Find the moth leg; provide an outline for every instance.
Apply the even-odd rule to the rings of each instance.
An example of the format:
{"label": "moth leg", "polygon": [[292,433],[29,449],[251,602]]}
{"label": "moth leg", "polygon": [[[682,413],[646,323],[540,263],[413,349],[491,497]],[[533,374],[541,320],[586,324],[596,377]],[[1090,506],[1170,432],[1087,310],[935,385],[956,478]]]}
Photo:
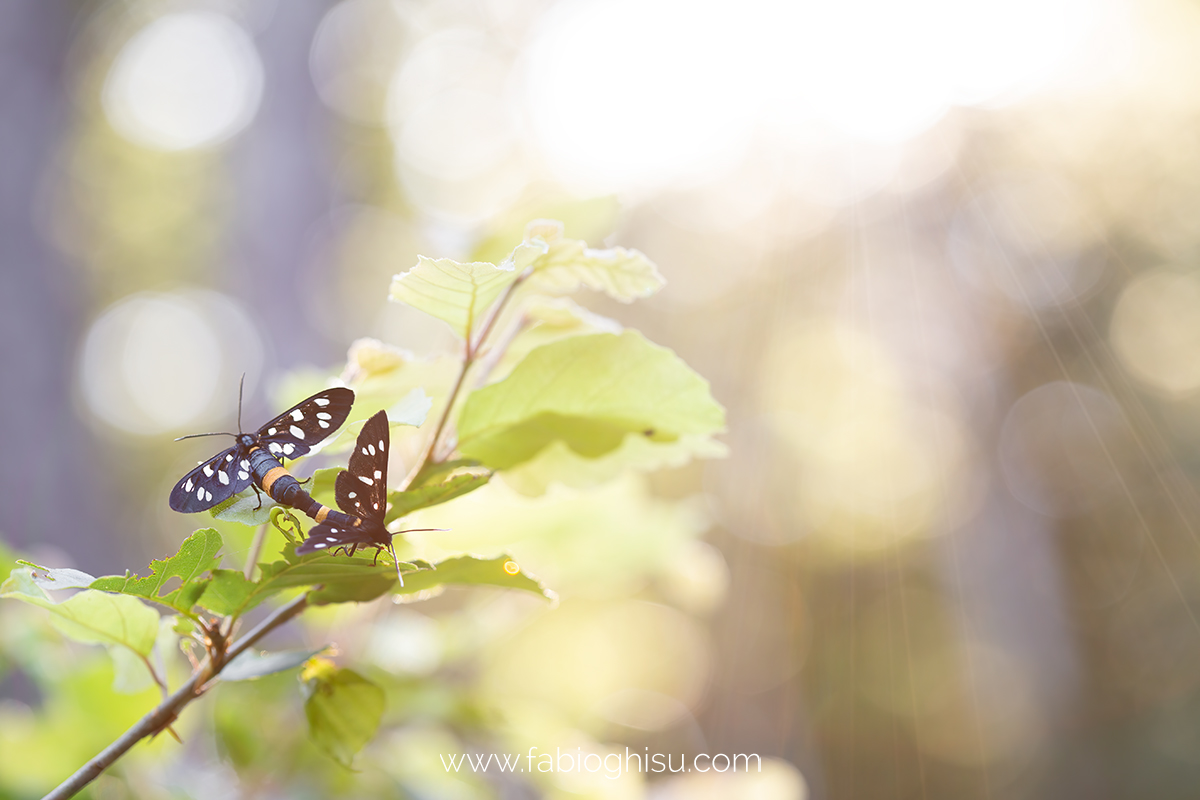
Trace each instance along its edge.
{"label": "moth leg", "polygon": [[378,558],[382,551],[382,548],[377,548],[372,564],[374,567],[377,563]]}
{"label": "moth leg", "polygon": [[358,545],[356,542],[355,544],[351,545],[349,549],[343,548],[343,549],[347,554],[348,557],[353,557],[357,549]]}
{"label": "moth leg", "polygon": [[255,509],[256,511],[262,509],[262,494],[258,487],[256,483],[251,483],[251,487],[254,489],[258,502],[258,503]]}

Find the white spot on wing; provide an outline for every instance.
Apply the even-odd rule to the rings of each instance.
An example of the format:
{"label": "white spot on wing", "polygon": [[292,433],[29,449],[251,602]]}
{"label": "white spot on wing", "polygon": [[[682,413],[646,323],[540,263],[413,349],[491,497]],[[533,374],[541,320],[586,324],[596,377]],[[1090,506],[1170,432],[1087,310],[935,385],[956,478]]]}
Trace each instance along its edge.
{"label": "white spot on wing", "polygon": [[368,485],[371,485],[375,482],[371,478],[364,476],[356,476],[359,480]]}
{"label": "white spot on wing", "polygon": [[358,496],[356,492],[350,492],[349,494],[348,492],[348,497],[352,499]]}
{"label": "white spot on wing", "polygon": [[282,446],[277,443],[271,443],[269,446],[270,451],[277,454],[282,452]]}
{"label": "white spot on wing", "polygon": [[313,545],[314,549],[322,549],[328,546],[324,543],[317,543]]}
{"label": "white spot on wing", "polygon": [[228,485],[230,482],[228,475],[223,471],[219,471],[217,474],[220,482],[224,485]]}
{"label": "white spot on wing", "polygon": [[269,436],[273,436],[277,433],[277,429],[273,427],[268,430],[268,434]]}
{"label": "white spot on wing", "polygon": [[294,444],[288,443],[283,446],[283,452],[288,455],[290,455],[294,452],[295,448]]}
{"label": "white spot on wing", "polygon": [[321,428],[326,429],[330,427],[329,423],[323,420],[318,420],[318,424]]}
{"label": "white spot on wing", "polygon": [[317,412],[316,417],[320,420],[329,420],[333,417],[327,412]]}
{"label": "white spot on wing", "polygon": [[245,480],[249,478],[249,473],[245,471],[238,471],[238,478],[241,480]]}
{"label": "white spot on wing", "polygon": [[193,482],[189,478],[184,487],[185,492],[191,492],[193,488]]}
{"label": "white spot on wing", "polygon": [[379,470],[375,470],[374,472],[374,476],[377,480],[382,478],[382,472]]}
{"label": "white spot on wing", "polygon": [[242,460],[240,463],[242,469],[247,471],[250,469],[249,460]]}
{"label": "white spot on wing", "polygon": [[374,446],[374,445],[369,444],[368,446],[369,452],[370,450],[370,455],[374,456],[376,454],[376,450]]}
{"label": "white spot on wing", "polygon": [[304,415],[301,410],[297,409],[292,412],[291,416],[293,420],[297,421],[301,421]]}
{"label": "white spot on wing", "polygon": [[324,407],[330,405],[330,399],[321,397],[323,398],[318,398],[314,399],[314,403],[319,406]]}
{"label": "white spot on wing", "polygon": [[292,424],[289,429],[290,433],[298,439],[303,440],[304,438],[304,431],[300,428]]}
{"label": "white spot on wing", "polygon": [[379,451],[384,453],[385,449],[385,445],[383,440],[381,439],[379,442]]}
{"label": "white spot on wing", "polygon": [[211,477],[213,474],[213,469],[211,465],[205,464],[203,468],[203,471],[206,477]]}
{"label": "white spot on wing", "polygon": [[361,452],[362,452],[363,455],[369,455],[368,451],[366,447],[363,447]]}
{"label": "white spot on wing", "polygon": [[226,457],[226,462],[232,462],[233,460],[233,455],[229,453]]}

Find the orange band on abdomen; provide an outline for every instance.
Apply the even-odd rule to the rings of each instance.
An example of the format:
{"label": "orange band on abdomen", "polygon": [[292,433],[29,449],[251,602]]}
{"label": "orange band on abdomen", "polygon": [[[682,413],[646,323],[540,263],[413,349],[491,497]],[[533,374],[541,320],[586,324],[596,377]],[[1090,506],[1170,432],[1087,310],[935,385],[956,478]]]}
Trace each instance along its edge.
{"label": "orange band on abdomen", "polygon": [[331,510],[330,508],[322,505],[314,518],[317,523],[319,524],[324,522]]}
{"label": "orange band on abdomen", "polygon": [[262,489],[270,496],[272,485],[279,479],[289,474],[287,470],[281,466],[277,466],[268,471],[262,480]]}

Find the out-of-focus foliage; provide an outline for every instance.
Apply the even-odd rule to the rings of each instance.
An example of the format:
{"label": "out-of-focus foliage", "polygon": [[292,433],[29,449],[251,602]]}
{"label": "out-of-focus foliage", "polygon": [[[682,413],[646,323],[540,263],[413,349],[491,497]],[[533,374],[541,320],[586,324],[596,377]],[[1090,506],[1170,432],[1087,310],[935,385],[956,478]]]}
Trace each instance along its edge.
{"label": "out-of-focus foliage", "polygon": [[306,693],[305,710],[312,739],[317,746],[345,766],[349,766],[353,758],[375,735],[381,721],[385,700],[383,690],[350,669],[342,669],[323,659],[313,659],[301,674]]}
{"label": "out-of-focus foliage", "polygon": [[[626,435],[670,443],[684,433],[704,438],[723,431],[724,413],[705,382],[669,351],[651,344],[635,332],[577,336],[528,348],[500,382],[467,389],[468,374],[485,384],[488,373],[476,361],[486,347],[501,352],[522,335],[520,330],[497,342],[489,334],[511,295],[480,276],[516,271],[506,284],[513,287],[538,275],[537,255],[549,249],[539,237],[549,230],[556,241],[562,226],[537,222],[504,266],[425,260],[393,283],[392,299],[409,300],[435,317],[460,321],[457,331],[468,341],[451,396],[463,393],[465,403],[448,400],[402,489],[388,492],[388,522],[478,495],[494,475],[533,459],[550,441],[563,440],[584,459],[596,459],[616,449]],[[128,693],[141,687],[146,675],[168,692],[172,641],[188,652],[199,643],[206,661],[224,667],[225,637],[242,617],[281,593],[302,590],[309,608],[367,603],[389,593],[396,602],[429,601],[450,586],[520,589],[543,598],[558,598],[505,552],[486,558],[451,549],[448,557],[430,562],[423,557],[391,565],[348,553],[295,554],[301,523],[292,512],[262,504],[254,511],[248,505],[257,492],[250,491],[212,510],[212,519],[254,525],[268,520],[255,541],[275,530],[286,538],[280,560],[264,561],[246,570],[222,568],[224,537],[214,528],[199,530],[184,541],[176,554],[150,563],[149,574],[94,578],[75,569],[15,568],[0,594],[53,611],[56,625],[70,640],[110,645],[117,670],[113,687]],[[299,666],[311,743],[346,768],[376,736],[385,714],[387,678],[380,684],[319,654],[330,646],[313,649],[241,654],[228,663],[234,683],[288,672]],[[593,281],[611,264],[618,271],[657,274],[645,257],[567,246],[543,269]],[[431,407],[423,389],[391,384],[376,390],[374,399],[398,410],[402,428],[421,428]],[[462,723],[500,744],[507,739],[482,707]],[[317,470],[310,485],[315,496],[333,504],[335,470]],[[648,536],[659,558],[669,559],[681,540],[666,528]],[[401,360],[373,358],[351,383],[401,367]],[[412,655],[432,665],[440,657],[432,640]],[[415,686],[409,694],[414,702],[442,693],[433,685]],[[84,590],[55,604],[41,588]],[[194,624],[158,616],[143,600],[177,612]],[[226,715],[221,736],[240,743],[235,717]],[[635,547],[615,550],[627,572],[636,565]],[[495,514],[505,494],[483,494],[483,507]],[[576,504],[562,521],[570,528],[584,508]],[[422,555],[432,549],[414,538],[406,546]],[[395,535],[446,531],[421,528],[396,531]],[[327,635],[340,637],[348,628],[332,624]],[[430,276],[451,276],[438,290]],[[440,455],[443,434],[455,444]],[[353,446],[375,453],[374,444],[360,441]],[[204,611],[225,618],[217,623],[203,617]],[[350,356],[363,364],[360,344]],[[528,502],[549,507],[550,500]]]}
{"label": "out-of-focus foliage", "polygon": [[51,611],[54,625],[65,635],[77,641],[90,644],[121,645],[144,657],[149,655],[154,645],[158,631],[158,615],[136,600],[99,591],[86,591],[75,594],[60,603],[52,601],[33,579],[31,569],[16,569],[0,587],[0,597],[24,602]]}
{"label": "out-of-focus foliage", "polygon": [[[728,432],[657,441],[633,431],[598,459],[577,453],[552,425],[532,459],[498,472],[460,458],[394,492],[398,528],[451,528],[397,537],[401,559],[434,563],[468,552],[490,563],[509,559],[559,594],[557,611],[531,593],[450,586],[403,596],[415,602],[322,605],[262,646],[270,651],[328,651],[385,693],[380,731],[347,772],[295,733],[307,727],[295,670],[222,686],[177,723],[187,748],[156,740],[96,785],[96,797],[258,795],[643,798],[774,797],[1189,797],[1198,781],[1198,545],[1200,154],[1200,18],[1193,2],[766,2],[736,5],[588,0],[470,4],[349,0],[320,5],[105,3],[12,0],[0,12],[0,31],[15,32],[0,80],[6,190],[0,200],[3,343],[3,536],[31,561],[120,574],[211,524],[224,540],[222,568],[241,575],[254,533],[240,521],[173,516],[162,498],[204,450],[172,436],[234,428],[238,376],[247,372],[246,425],[339,379],[358,392],[351,426],[297,471],[336,468],[369,413],[423,397],[420,427],[394,427],[390,487],[410,477],[447,402],[465,346],[449,323],[388,299],[390,281],[429,254],[459,265],[504,264],[531,218],[565,221],[534,236],[551,249],[584,240],[633,270],[631,286],[592,272],[523,281],[493,325],[499,347],[481,351],[450,418],[545,345],[636,329],[692,366],[727,410]],[[0,601],[0,794],[35,795],[100,747],[156,696],[113,694],[113,659],[60,638],[46,610]],[[585,753],[762,753],[762,773],[491,775],[445,768],[441,756],[533,747]],[[269,531],[262,561],[277,562],[288,537]],[[454,326],[479,321],[456,306]]]}

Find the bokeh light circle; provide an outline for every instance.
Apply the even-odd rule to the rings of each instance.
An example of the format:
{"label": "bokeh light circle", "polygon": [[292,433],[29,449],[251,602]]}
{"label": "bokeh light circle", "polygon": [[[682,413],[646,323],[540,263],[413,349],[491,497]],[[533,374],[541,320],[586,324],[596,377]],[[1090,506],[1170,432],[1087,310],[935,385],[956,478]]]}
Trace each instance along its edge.
{"label": "bokeh light circle", "polygon": [[1148,387],[1169,395],[1183,395],[1200,388],[1200,279],[1193,275],[1163,270],[1156,270],[1133,281],[1124,288],[1113,313],[1110,334],[1114,349],[1123,366]]}
{"label": "bokeh light circle", "polygon": [[122,136],[138,144],[161,150],[174,151],[217,144],[240,131],[252,119],[261,99],[263,78],[262,67],[252,40],[242,28],[225,16],[210,12],[190,11],[162,16],[135,33],[117,55],[105,81],[102,100],[107,119]]}
{"label": "bokeh light circle", "polygon": [[92,324],[86,336],[79,363],[79,377],[83,398],[89,410],[106,424],[133,434],[153,435],[197,425],[216,416],[227,417],[231,403],[236,402],[237,382],[244,369],[251,391],[262,362],[262,347],[255,327],[245,312],[228,297],[204,290],[169,293],[143,293],[124,298],[106,309]]}

